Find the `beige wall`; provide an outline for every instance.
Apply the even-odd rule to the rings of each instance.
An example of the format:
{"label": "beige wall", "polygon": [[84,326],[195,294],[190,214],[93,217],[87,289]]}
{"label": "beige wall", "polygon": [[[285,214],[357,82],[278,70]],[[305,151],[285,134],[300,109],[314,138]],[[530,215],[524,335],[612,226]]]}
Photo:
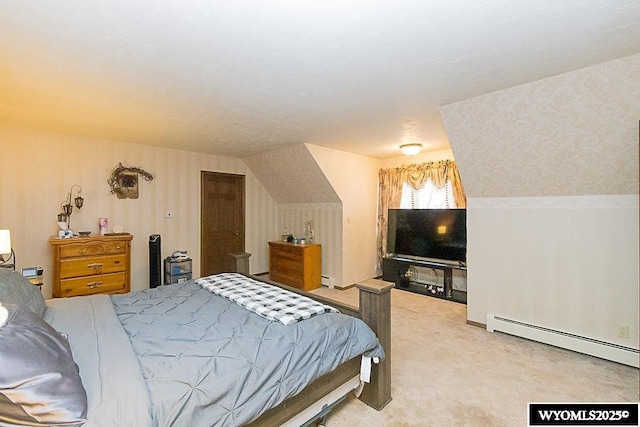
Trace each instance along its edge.
{"label": "beige wall", "polygon": [[256,176],[278,205],[278,227],[271,240],[279,239],[284,228],[288,233],[298,237],[303,235],[305,222],[310,220],[314,222],[315,242],[322,246],[322,269],[323,283],[329,286],[342,285],[343,275],[342,236],[342,203],[334,189],[305,144],[299,144],[256,155],[242,160]]}
{"label": "beige wall", "polygon": [[278,204],[278,215],[279,231],[286,227],[289,233],[298,236],[304,236],[304,222],[313,220],[315,235],[315,243],[321,244],[322,260],[322,283],[330,287],[343,285],[343,263],[342,240],[343,233],[342,222],[342,203],[300,203],[298,204]]}
{"label": "beige wall", "polygon": [[[472,198],[468,200],[467,216],[468,226],[468,319],[485,324],[487,314],[493,314],[600,340],[638,348],[639,323],[638,310],[638,195],[600,195],[592,196],[518,198]],[[630,339],[617,337],[618,324],[630,326]]]}
{"label": "beige wall", "polygon": [[[44,296],[51,296],[52,255],[47,239],[57,231],[56,216],[72,185],[79,184],[83,187],[84,207],[80,210],[74,210],[71,220],[71,229],[97,232],[97,218],[108,217],[110,225],[120,224],[135,236],[132,245],[132,290],[148,288],[148,236],[158,232],[162,237],[163,257],[177,249],[186,249],[194,260],[194,275],[198,277],[200,269],[200,174],[202,170],[246,175],[246,250],[252,254],[250,260],[251,272],[259,272],[268,270],[268,256],[266,242],[278,234],[277,205],[242,162],[238,159],[104,140],[0,126],[0,228],[9,228],[12,234],[12,244],[16,253],[18,268],[37,265],[45,267]],[[119,162],[133,166],[139,166],[156,176],[150,183],[140,180],[140,198],[120,200],[114,195],[109,194],[110,189],[106,182],[110,172]],[[166,211],[172,211],[175,218],[168,219],[163,216]]]}
{"label": "beige wall", "polygon": [[[314,220],[317,241],[323,244],[323,275],[329,285],[344,286],[375,276],[375,222],[378,160],[334,150],[309,147],[340,196],[348,198],[346,210],[341,203],[315,203],[277,204],[242,161],[237,159],[106,140],[100,140],[12,127],[0,126],[0,143],[2,148],[0,198],[0,228],[12,229],[12,239],[18,262],[18,268],[34,265],[45,266],[45,296],[51,297],[52,260],[47,238],[57,232],[56,216],[71,186],[76,183],[83,187],[84,208],[73,211],[71,229],[97,232],[97,218],[108,217],[111,226],[120,224],[133,235],[132,290],[145,289],[148,285],[148,235],[157,233],[162,235],[163,257],[177,249],[186,249],[194,260],[194,275],[199,276],[200,170],[246,175],[246,250],[251,253],[250,264],[252,273],[268,272],[268,241],[278,239],[285,225],[293,234],[302,234],[305,220]],[[121,200],[110,194],[106,179],[118,162],[141,167],[155,175],[153,182],[140,182],[140,198],[136,200]],[[174,218],[168,219],[163,216],[168,211],[174,212]]]}
{"label": "beige wall", "polygon": [[320,167],[329,180],[342,201],[342,245],[343,277],[341,283],[335,283],[339,286],[347,286],[356,282],[376,276],[376,232],[377,192],[377,172],[380,166],[379,160],[363,156],[313,145],[307,144],[309,150]]}
{"label": "beige wall", "polygon": [[[443,107],[441,112],[467,193],[468,253],[468,319],[485,324],[487,314],[499,315],[626,346],[638,348],[638,119],[640,115],[640,54]],[[630,325],[630,339],[617,337],[618,324]]]}

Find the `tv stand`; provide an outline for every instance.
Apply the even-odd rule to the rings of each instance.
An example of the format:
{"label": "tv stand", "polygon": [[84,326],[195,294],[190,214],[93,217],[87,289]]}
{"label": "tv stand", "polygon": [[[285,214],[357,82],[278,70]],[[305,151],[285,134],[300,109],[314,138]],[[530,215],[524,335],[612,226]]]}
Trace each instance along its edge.
{"label": "tv stand", "polygon": [[[455,289],[453,289],[453,270],[466,270],[466,266],[410,258],[399,256],[383,257],[382,269],[383,271],[383,280],[395,283],[397,289],[401,289],[430,296],[466,304],[467,298],[467,292]],[[416,272],[421,269],[430,269],[437,273],[438,271],[442,273],[442,278],[435,283],[425,282],[416,278]]]}

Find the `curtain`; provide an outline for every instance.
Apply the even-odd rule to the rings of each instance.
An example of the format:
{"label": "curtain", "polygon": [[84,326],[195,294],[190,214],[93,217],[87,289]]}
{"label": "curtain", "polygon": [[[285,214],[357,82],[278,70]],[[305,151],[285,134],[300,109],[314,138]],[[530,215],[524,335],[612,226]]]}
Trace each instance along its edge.
{"label": "curtain", "polygon": [[377,238],[378,268],[381,272],[382,257],[386,254],[388,209],[399,208],[402,192],[402,186],[405,181],[416,190],[420,190],[429,178],[437,188],[443,188],[449,180],[451,184],[457,208],[466,208],[466,198],[457,167],[455,161],[449,160],[416,164],[388,169],[380,169],[379,175]]}

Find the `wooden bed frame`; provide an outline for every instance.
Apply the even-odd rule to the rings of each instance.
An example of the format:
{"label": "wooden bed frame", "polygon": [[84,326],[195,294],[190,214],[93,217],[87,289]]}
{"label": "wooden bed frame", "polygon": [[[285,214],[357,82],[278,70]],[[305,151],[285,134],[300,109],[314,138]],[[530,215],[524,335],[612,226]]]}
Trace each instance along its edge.
{"label": "wooden bed frame", "polygon": [[[385,352],[386,357],[377,364],[372,364],[370,383],[366,383],[359,397],[363,402],[377,410],[381,410],[391,399],[391,289],[395,287],[393,283],[375,279],[371,279],[355,284],[359,291],[359,308],[344,304],[338,303],[332,300],[272,281],[260,276],[252,276],[242,271],[238,271],[248,276],[264,282],[278,286],[293,292],[307,296],[321,302],[335,307],[345,314],[360,318],[371,328],[378,338]],[[341,365],[337,369],[322,376],[307,386],[301,393],[286,400],[276,407],[266,412],[248,425],[253,427],[266,425],[273,426],[282,425],[313,404],[352,379],[360,373],[361,357],[358,356]]]}

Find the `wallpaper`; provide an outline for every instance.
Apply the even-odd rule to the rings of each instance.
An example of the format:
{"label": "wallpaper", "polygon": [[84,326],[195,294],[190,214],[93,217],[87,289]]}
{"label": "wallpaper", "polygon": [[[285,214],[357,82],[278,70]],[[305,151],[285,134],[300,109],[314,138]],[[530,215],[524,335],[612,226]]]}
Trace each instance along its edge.
{"label": "wallpaper", "polygon": [[[638,288],[638,195],[607,195],[599,196],[484,198],[469,198],[467,209],[468,320],[485,324],[487,314],[494,314],[545,327],[637,349],[639,335]],[[617,325],[630,325],[630,338],[622,338],[617,335]]]}
{"label": "wallpaper", "polygon": [[565,195],[628,194],[638,193],[638,130],[640,115],[640,55],[635,55],[441,107],[441,113],[468,197],[560,196]]}
{"label": "wallpaper", "polygon": [[[342,203],[302,203],[298,204],[278,204],[278,222],[280,231],[286,229],[288,233],[298,236],[304,236],[304,222],[311,221],[313,225],[315,243],[321,244],[322,268],[323,283],[330,287],[343,285],[343,245],[342,241],[343,231],[342,220],[343,212]],[[350,266],[346,265],[347,271]]]}
{"label": "wallpaper", "polygon": [[[638,347],[638,141],[640,111],[640,55],[634,55],[442,107],[441,113],[467,195],[467,252],[468,282],[467,317],[471,322],[484,323],[487,315],[494,314],[577,335],[634,348]],[[630,339],[617,336],[618,325],[630,325]]]}
{"label": "wallpaper", "polygon": [[[3,154],[0,159],[0,229],[9,228],[19,268],[29,266],[45,267],[44,296],[51,296],[52,250],[47,240],[58,231],[57,218],[62,203],[73,184],[81,185],[85,204],[80,210],[74,209],[71,218],[71,228],[76,231],[86,230],[98,233],[98,217],[108,217],[110,232],[114,225],[121,225],[134,236],[132,243],[132,290],[148,288],[149,264],[148,241],[150,234],[161,234],[163,258],[179,249],[187,250],[193,261],[194,276],[198,278],[200,270],[200,171],[207,171],[245,175],[246,193],[245,250],[250,253],[250,269],[252,273],[268,271],[268,241],[279,235],[277,204],[240,159],[113,141],[0,126],[0,139]],[[154,175],[152,182],[139,181],[139,199],[119,199],[111,193],[106,181],[110,172],[119,162],[132,166],[138,166]],[[172,212],[173,218],[166,218],[166,212]]]}
{"label": "wallpaper", "polygon": [[305,144],[298,144],[293,146],[242,159],[245,163],[257,177],[277,203],[339,203],[340,199],[310,153]]}

